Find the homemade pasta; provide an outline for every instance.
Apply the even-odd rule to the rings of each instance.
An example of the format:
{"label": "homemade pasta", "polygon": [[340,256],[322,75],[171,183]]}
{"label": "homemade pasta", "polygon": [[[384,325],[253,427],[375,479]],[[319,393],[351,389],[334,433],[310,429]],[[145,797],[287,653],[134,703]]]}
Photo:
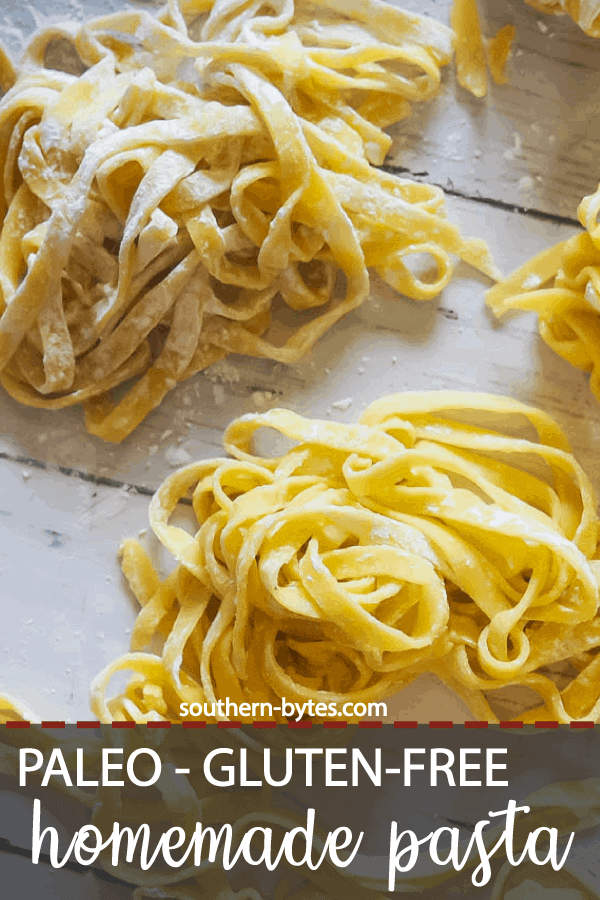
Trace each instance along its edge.
{"label": "homemade pasta", "polygon": [[[92,709],[100,720],[180,719],[180,704],[258,701],[359,703],[388,696],[424,671],[433,671],[462,694],[480,719],[497,720],[484,695],[495,688],[518,684],[534,688],[545,704],[543,719],[600,718],[598,583],[600,563],[594,559],[599,535],[595,499],[588,479],[571,455],[564,435],[548,415],[511,399],[482,394],[435,392],[393,395],[371,404],[356,425],[309,420],[283,408],[234,420],[223,441],[230,458],[201,461],[178,470],[159,488],[150,505],[150,523],[156,536],[178,564],[163,581],[138,541],[126,540],[121,549],[123,571],[141,607],[132,636],[130,653],[108,666],[93,682]],[[264,458],[251,448],[258,430],[267,428],[294,445],[275,458]],[[579,673],[561,693],[543,669],[564,659],[572,661]],[[181,501],[190,498],[195,522],[189,529],[170,521]],[[110,680],[120,672],[130,673],[126,688],[111,698]],[[511,434],[513,421],[538,435],[535,441]]]}
{"label": "homemade pasta", "polygon": [[584,198],[579,207],[578,216],[587,233],[576,235],[541,253],[517,270],[487,293],[487,304],[496,316],[500,317],[512,310],[533,311],[538,315],[540,335],[549,346],[574,366],[590,373],[590,387],[595,396],[600,399],[600,229],[597,218],[600,207],[600,187],[596,193]]}
{"label": "homemade pasta", "polygon": [[[340,0],[323,0],[318,7],[302,0],[275,0],[264,15],[262,5],[215,0],[172,0],[155,16],[137,10],[108,15],[80,26],[50,27],[31,38],[18,73],[0,56],[0,83],[10,88],[0,104],[0,213],[4,220],[0,242],[0,381],[13,398],[29,406],[53,409],[83,403],[87,430],[108,441],[121,442],[176,385],[232,351],[291,363],[301,358],[334,323],[368,297],[370,267],[397,290],[415,299],[432,299],[449,283],[457,257],[496,277],[486,246],[479,239],[465,240],[445,216],[443,191],[377,170],[392,142],[382,128],[409,115],[412,104],[434,97],[452,53],[452,32],[437,22],[373,0],[349,8]],[[84,74],[69,74],[45,66],[47,50],[57,41],[70,42]],[[284,339],[271,334],[272,309],[278,296],[297,314]],[[413,264],[424,255],[433,265],[421,276]]]}

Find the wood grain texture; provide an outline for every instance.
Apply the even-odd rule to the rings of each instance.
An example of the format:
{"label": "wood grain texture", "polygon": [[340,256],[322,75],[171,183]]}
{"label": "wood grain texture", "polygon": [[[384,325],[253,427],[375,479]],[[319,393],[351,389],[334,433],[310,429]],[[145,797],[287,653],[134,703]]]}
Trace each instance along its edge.
{"label": "wood grain texture", "polygon": [[[26,409],[0,394],[0,529],[0,591],[4,601],[5,640],[0,642],[0,689],[18,694],[45,718],[89,718],[88,689],[91,678],[111,658],[126,649],[135,608],[118,571],[116,552],[121,539],[147,527],[147,497],[174,468],[193,459],[222,455],[222,430],[235,415],[284,405],[304,415],[351,421],[374,399],[394,391],[450,388],[508,394],[550,411],[565,429],[577,456],[600,491],[600,472],[595,464],[600,438],[600,406],[590,393],[585,375],[572,369],[539,340],[534,316],[521,316],[499,324],[484,310],[485,279],[462,266],[454,282],[435,303],[412,303],[374,279],[370,301],[330,331],[300,365],[289,366],[235,356],[177,388],[122,446],[106,445],[85,433],[80,409],[51,412]],[[486,238],[502,271],[508,272],[537,252],[574,232],[573,218],[580,196],[596,187],[595,160],[600,134],[594,111],[600,85],[598,45],[565,19],[545,19],[518,0],[482,0],[488,34],[509,20],[518,25],[518,48],[511,66],[511,84],[493,88],[487,101],[476,101],[454,86],[449,72],[441,97],[394,130],[396,140],[388,162],[450,188],[449,213],[465,233]],[[390,703],[391,717],[464,719],[467,713],[460,702],[425,678]],[[33,5],[15,3],[2,10],[6,30],[31,27]],[[52,0],[52,19],[100,12],[91,2],[74,6],[74,0]],[[451,0],[406,0],[406,6],[448,21]],[[526,176],[534,182],[526,198],[520,182]],[[534,213],[514,212],[513,206],[531,206]],[[120,8],[120,0],[111,0],[106,9]]]}
{"label": "wood grain texture", "polygon": [[[405,169],[419,179],[428,180],[466,196],[487,198],[574,219],[581,198],[596,189],[600,175],[600,117],[597,112],[600,98],[600,43],[584,34],[568,17],[546,17],[517,0],[478,0],[487,37],[509,22],[518,27],[513,55],[508,67],[509,83],[501,86],[491,84],[487,98],[478,100],[456,85],[452,70],[446,70],[444,91],[435,102],[420,106],[413,117],[390,130],[396,140],[386,162]],[[450,0],[408,0],[407,7],[449,22]]]}

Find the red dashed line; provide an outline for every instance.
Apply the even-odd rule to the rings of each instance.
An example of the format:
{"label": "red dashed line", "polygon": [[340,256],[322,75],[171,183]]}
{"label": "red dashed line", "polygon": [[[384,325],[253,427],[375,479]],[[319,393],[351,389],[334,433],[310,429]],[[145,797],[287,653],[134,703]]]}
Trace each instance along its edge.
{"label": "red dashed line", "polygon": [[[206,721],[186,721],[176,723],[166,720],[145,722],[148,729],[169,729],[174,724],[179,724],[185,729],[202,729],[207,727]],[[431,721],[422,725],[434,729],[450,729],[459,724],[448,721]],[[495,724],[484,721],[468,721],[463,723],[464,729],[486,729]],[[314,723],[310,720],[284,722],[290,729],[311,729]],[[570,729],[575,730],[595,729],[594,721],[575,721],[570,723]],[[533,724],[536,729],[559,729],[562,725],[557,721],[537,721]],[[524,729],[523,721],[500,721],[496,726],[502,729]],[[28,729],[34,723],[18,720],[4,722],[6,728],[17,729]],[[324,728],[335,729],[343,729],[348,727],[348,721],[326,720],[322,723]],[[68,725],[63,721],[44,721],[39,724],[44,729],[65,729]],[[417,729],[420,724],[416,721],[402,721],[393,722],[394,729]],[[79,729],[99,729],[103,724],[99,721],[78,721],[75,726]],[[275,721],[256,721],[251,723],[254,729],[275,729],[279,724]],[[381,729],[385,724],[381,721],[360,721],[357,726],[362,729]],[[218,728],[227,729],[239,729],[244,724],[240,721],[221,721],[216,723]],[[131,721],[112,721],[112,727],[118,729],[134,729],[137,723]]]}

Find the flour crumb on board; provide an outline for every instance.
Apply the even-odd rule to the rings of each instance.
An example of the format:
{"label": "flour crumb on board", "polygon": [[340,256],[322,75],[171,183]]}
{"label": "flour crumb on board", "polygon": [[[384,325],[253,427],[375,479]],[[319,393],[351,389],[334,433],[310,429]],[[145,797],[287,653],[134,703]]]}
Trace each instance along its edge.
{"label": "flour crumb on board", "polygon": [[26,482],[31,478],[32,474],[31,470],[25,469],[21,471],[21,476],[24,482]]}
{"label": "flour crumb on board", "polygon": [[184,448],[171,446],[164,450],[164,456],[167,463],[173,468],[178,468],[192,462],[192,457]]}
{"label": "flour crumb on board", "polygon": [[213,385],[213,396],[214,402],[216,406],[221,406],[225,401],[226,394],[225,389],[222,384],[217,383]]}
{"label": "flour crumb on board", "polygon": [[530,176],[523,176],[520,180],[518,186],[521,191],[527,192],[531,191],[534,187],[534,179]]}
{"label": "flour crumb on board", "polygon": [[345,398],[347,399],[340,400],[332,403],[332,407],[337,410],[342,411],[346,411],[352,406],[353,402],[353,398]]}
{"label": "flour crumb on board", "polygon": [[273,393],[269,391],[254,391],[252,394],[252,400],[255,406],[259,409],[264,409],[267,405],[273,398]]}

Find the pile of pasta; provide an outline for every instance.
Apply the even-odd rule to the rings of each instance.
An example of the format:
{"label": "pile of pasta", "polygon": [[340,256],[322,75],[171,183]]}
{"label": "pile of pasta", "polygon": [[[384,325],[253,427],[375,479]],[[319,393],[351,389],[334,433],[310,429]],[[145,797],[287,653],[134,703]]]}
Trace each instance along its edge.
{"label": "pile of pasta", "polygon": [[576,367],[590,373],[590,387],[595,396],[600,399],[600,228],[598,221],[600,209],[600,186],[595,194],[585,197],[579,207],[578,216],[586,231],[545,250],[487,292],[487,304],[498,318],[513,310],[533,311],[538,314],[540,334],[546,343],[562,357]]}
{"label": "pile of pasta", "polygon": [[569,14],[587,34],[596,37],[600,37],[600,2],[596,0],[525,0],[529,5],[542,12],[554,14]]}
{"label": "pile of pasta", "polygon": [[[231,458],[200,461],[178,470],[159,488],[150,505],[150,523],[157,538],[177,562],[164,581],[137,540],[126,540],[121,549],[123,571],[141,607],[131,638],[131,652],[109,665],[93,682],[91,703],[98,720],[180,719],[180,703],[271,702],[363,703],[387,697],[426,670],[437,674],[464,697],[477,718],[498,721],[486,697],[509,684],[529,687],[541,697],[540,705],[523,716],[526,721],[600,718],[600,645],[598,527],[595,499],[588,479],[570,453],[564,434],[548,415],[513,400],[490,395],[432,392],[396,394],[373,403],[355,425],[307,419],[284,409],[238,418],[226,430],[223,443]],[[292,445],[276,457],[263,457],[252,445],[263,429]],[[571,664],[569,683],[561,691],[546,669],[562,661]],[[195,521],[177,524],[172,517],[183,507]],[[110,682],[118,672],[127,685],[112,695]]]}
{"label": "pile of pasta", "polygon": [[[289,363],[299,360],[341,316],[361,305],[369,293],[369,266],[400,292],[416,299],[432,299],[448,283],[458,257],[493,277],[497,274],[482,240],[466,240],[446,218],[443,191],[378,170],[392,141],[382,128],[409,116],[412,104],[434,97],[452,53],[452,32],[435,21],[374,0],[349,6],[340,0],[273,0],[269,5],[225,0],[171,0],[156,16],[140,11],[121,12],[72,27],[50,27],[32,38],[17,72],[0,56],[0,85],[12,85],[0,103],[0,380],[9,394],[24,405],[53,409],[83,403],[87,430],[110,442],[123,440],[174,386],[233,351]],[[73,74],[48,67],[48,53],[59,45],[70,47]],[[293,313],[274,327],[272,319],[280,297]],[[421,274],[417,262],[425,255],[431,265]]]}

